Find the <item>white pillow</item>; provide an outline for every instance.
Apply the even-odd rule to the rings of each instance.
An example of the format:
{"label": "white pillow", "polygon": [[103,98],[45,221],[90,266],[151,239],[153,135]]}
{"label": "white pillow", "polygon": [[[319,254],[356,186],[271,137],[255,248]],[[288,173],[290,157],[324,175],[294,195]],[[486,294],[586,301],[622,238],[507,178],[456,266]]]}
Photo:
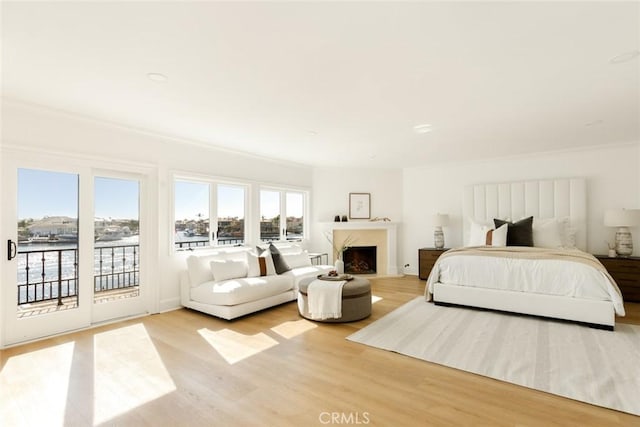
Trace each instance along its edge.
{"label": "white pillow", "polygon": [[571,222],[569,217],[559,218],[558,221],[559,227],[560,231],[559,231],[562,244],[562,247],[571,249],[575,249],[577,229],[571,226]]}
{"label": "white pillow", "polygon": [[506,223],[496,229],[491,230],[492,232],[492,237],[491,246],[498,247],[503,247],[507,245],[507,240],[508,224]]}
{"label": "white pillow", "polygon": [[208,281],[214,280],[212,272],[209,263],[219,257],[218,253],[205,256],[200,256],[192,255],[187,258],[187,267],[191,286],[194,287]]}
{"label": "white pillow", "polygon": [[274,242],[274,246],[279,250],[281,254],[299,254],[303,252],[302,246],[300,244],[287,242],[285,243],[280,243]]}
{"label": "white pillow", "polygon": [[[249,252],[246,253],[247,261],[247,277],[259,277],[265,275],[275,275],[276,273],[271,253],[267,250],[265,251],[259,256],[253,253]],[[260,263],[258,258],[263,258],[264,260],[266,269],[265,274],[261,274]]]}
{"label": "white pillow", "polygon": [[470,220],[470,229],[468,243],[467,241],[467,246],[486,246],[486,236],[487,232],[493,228],[485,224],[480,224],[473,220]]}
{"label": "white pillow", "polygon": [[535,218],[533,224],[532,230],[533,234],[533,242],[535,247],[550,248],[557,248],[563,246],[562,238],[561,237],[559,223],[556,218],[546,219],[541,219]]}
{"label": "white pillow", "polygon": [[282,255],[287,265],[292,268],[303,267],[311,266],[312,265],[311,261],[307,252],[306,251],[301,253],[295,254],[290,254],[286,253]]}
{"label": "white pillow", "polygon": [[247,264],[245,261],[237,260],[212,260],[210,263],[211,270],[215,281],[219,281],[247,277]]}

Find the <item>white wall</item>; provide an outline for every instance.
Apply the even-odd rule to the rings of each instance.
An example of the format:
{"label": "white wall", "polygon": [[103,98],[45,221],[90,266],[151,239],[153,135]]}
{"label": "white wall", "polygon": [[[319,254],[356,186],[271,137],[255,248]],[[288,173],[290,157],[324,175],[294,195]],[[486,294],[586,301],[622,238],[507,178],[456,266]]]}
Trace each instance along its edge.
{"label": "white wall", "polygon": [[173,254],[171,246],[171,173],[175,171],[241,179],[242,180],[288,186],[310,187],[312,183],[311,168],[206,147],[202,144],[189,143],[60,112],[41,107],[2,100],[2,149],[15,148],[22,150],[47,151],[72,157],[86,158],[94,166],[100,168],[123,164],[145,164],[150,171],[150,187],[154,191],[148,201],[155,235],[154,252],[152,259],[153,281],[158,284],[160,310],[179,306],[179,271],[184,268],[185,254]]}
{"label": "white wall", "polygon": [[[454,247],[462,245],[462,196],[464,187],[469,184],[566,177],[587,177],[588,201],[588,250],[592,253],[607,253],[606,241],[614,240],[615,230],[603,226],[603,211],[610,208],[640,208],[640,144],[629,144],[567,152],[544,153],[523,157],[443,165],[435,167],[409,168],[404,170],[403,181],[403,193],[404,231],[402,240],[404,255],[403,263],[409,263],[411,267],[405,270],[408,274],[417,274],[417,250],[421,247],[433,247],[433,227],[430,222],[432,214],[439,212],[451,215],[451,225],[444,228],[446,247]],[[640,229],[632,229],[634,240],[634,254],[640,253]]]}
{"label": "white wall", "polygon": [[[313,222],[310,245],[311,250],[321,252],[327,252],[327,242],[322,233],[322,227],[320,223],[333,221],[335,215],[349,215],[349,193],[371,193],[371,217],[388,217],[391,221],[401,223],[403,216],[402,169],[328,168],[313,168],[312,185],[311,218]],[[401,234],[402,224],[399,225],[398,233]]]}

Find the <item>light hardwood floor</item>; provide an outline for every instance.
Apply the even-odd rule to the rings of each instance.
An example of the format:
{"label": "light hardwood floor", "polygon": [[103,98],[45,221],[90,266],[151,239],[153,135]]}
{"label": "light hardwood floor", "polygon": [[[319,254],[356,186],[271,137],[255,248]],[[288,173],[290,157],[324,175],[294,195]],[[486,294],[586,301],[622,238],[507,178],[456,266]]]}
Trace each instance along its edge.
{"label": "light hardwood floor", "polygon": [[[320,324],[301,319],[293,302],[230,322],[188,310],[178,310],[75,333],[5,350],[0,353],[0,425],[87,425],[155,426],[170,425],[201,426],[316,426],[341,424],[383,426],[473,426],[477,425],[494,426],[640,426],[640,417],[605,409],[350,342],[345,337],[424,292],[424,282],[410,276],[405,278],[372,280],[373,294],[379,298],[369,319],[347,324]],[[640,324],[640,304],[627,304],[628,317],[618,321]]]}

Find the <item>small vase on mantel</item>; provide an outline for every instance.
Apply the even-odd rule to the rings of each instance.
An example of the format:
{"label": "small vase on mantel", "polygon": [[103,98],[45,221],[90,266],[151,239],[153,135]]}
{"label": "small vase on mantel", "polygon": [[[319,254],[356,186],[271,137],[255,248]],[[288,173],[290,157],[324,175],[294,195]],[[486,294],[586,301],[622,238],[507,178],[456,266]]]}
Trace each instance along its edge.
{"label": "small vase on mantel", "polygon": [[344,264],[343,260],[340,257],[336,260],[335,265],[335,269],[338,275],[339,274],[344,274]]}

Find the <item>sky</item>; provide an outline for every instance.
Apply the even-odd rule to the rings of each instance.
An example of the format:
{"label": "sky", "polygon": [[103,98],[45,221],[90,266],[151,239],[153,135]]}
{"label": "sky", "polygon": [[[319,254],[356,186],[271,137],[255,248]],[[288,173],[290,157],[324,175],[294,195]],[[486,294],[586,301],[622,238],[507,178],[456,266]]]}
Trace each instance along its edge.
{"label": "sky", "polygon": [[78,213],[78,174],[51,172],[29,169],[18,169],[18,219],[25,219],[29,218],[40,219],[46,216],[68,216],[77,219]]}
{"label": "sky", "polygon": [[[203,218],[208,217],[209,207],[209,184],[183,181],[175,181],[175,220],[190,219],[198,219],[197,213],[202,213]],[[240,186],[218,184],[218,201],[217,205],[219,218],[232,217],[244,218],[244,188]],[[260,215],[266,218],[272,218],[280,214],[280,192],[263,190],[260,197]],[[287,193],[286,199],[287,203],[287,216],[294,216],[301,217],[303,213],[303,193]]]}
{"label": "sky", "polygon": [[[76,219],[78,215],[78,175],[74,174],[30,169],[18,169],[18,219],[25,219],[29,218],[38,219],[48,216],[68,216]],[[139,193],[139,181],[96,177],[94,198],[95,202],[95,209],[94,216],[102,218],[125,219],[138,219]]]}
{"label": "sky", "polygon": [[[198,219],[198,214],[202,214],[202,218],[209,218],[209,184],[180,181],[176,181],[175,186],[175,220],[192,219]],[[229,217],[233,217],[244,218],[244,190],[242,186],[218,185],[218,217],[222,218]]]}
{"label": "sky", "polygon": [[[18,219],[30,218],[38,219],[48,216],[68,216],[77,219],[78,211],[78,175],[74,174],[30,169],[18,169]],[[95,217],[119,219],[139,219],[139,181],[132,180],[96,177],[94,183]],[[209,218],[209,184],[180,181],[175,182],[175,220],[190,219],[198,219],[199,212],[203,218]],[[244,217],[244,187],[224,184],[218,184],[218,217]],[[280,192],[263,190],[260,199],[261,206],[260,215],[266,218],[273,218],[279,214],[280,206]],[[286,193],[286,216],[302,217],[303,211],[303,195],[299,193]]]}

